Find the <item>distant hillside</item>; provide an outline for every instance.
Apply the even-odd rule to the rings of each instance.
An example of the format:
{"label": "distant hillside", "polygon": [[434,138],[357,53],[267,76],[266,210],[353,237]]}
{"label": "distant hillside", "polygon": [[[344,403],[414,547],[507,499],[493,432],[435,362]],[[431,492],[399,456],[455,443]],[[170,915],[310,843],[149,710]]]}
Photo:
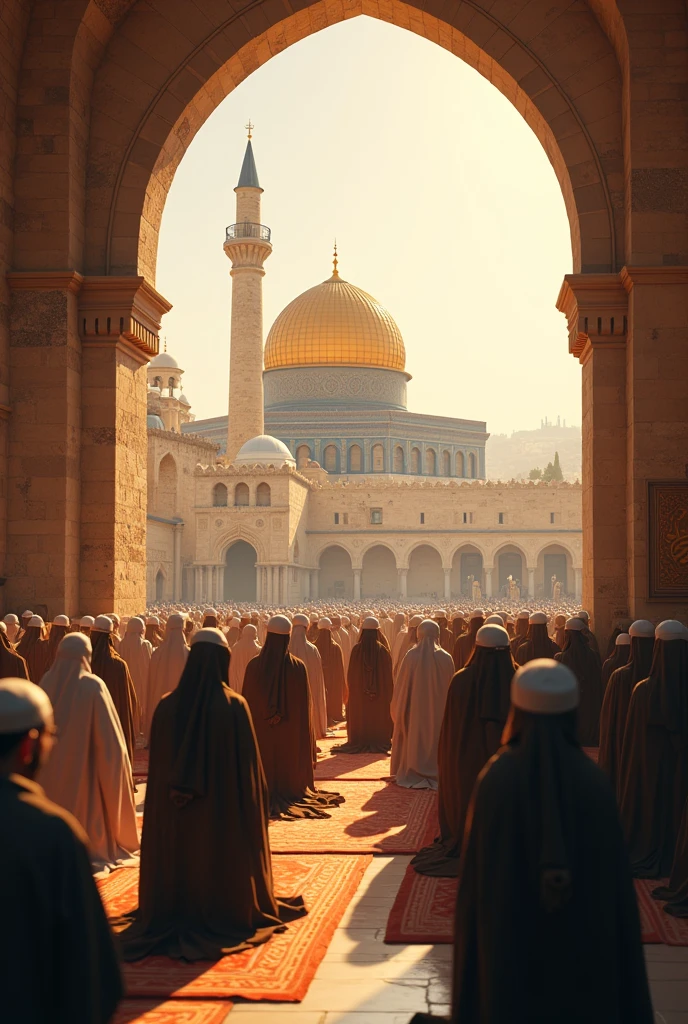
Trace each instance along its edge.
{"label": "distant hillside", "polygon": [[538,467],[543,470],[548,462],[554,461],[554,453],[558,450],[564,479],[571,482],[581,478],[582,454],[581,428],[554,425],[545,421],[539,430],[514,431],[511,435],[501,434],[492,434],[487,442],[486,453],[487,478],[494,480],[527,479],[531,469]]}

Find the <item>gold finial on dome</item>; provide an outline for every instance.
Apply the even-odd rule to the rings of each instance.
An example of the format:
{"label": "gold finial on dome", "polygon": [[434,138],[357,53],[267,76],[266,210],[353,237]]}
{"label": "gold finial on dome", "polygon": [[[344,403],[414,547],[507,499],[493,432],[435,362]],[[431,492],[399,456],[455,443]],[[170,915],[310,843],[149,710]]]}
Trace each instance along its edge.
{"label": "gold finial on dome", "polygon": [[250,120],[249,118],[249,121],[247,125],[245,125],[248,134],[247,135],[248,140],[252,140],[252,133],[254,126]]}
{"label": "gold finial on dome", "polygon": [[336,237],[334,242],[333,263],[333,270],[332,279],[339,279],[337,249]]}

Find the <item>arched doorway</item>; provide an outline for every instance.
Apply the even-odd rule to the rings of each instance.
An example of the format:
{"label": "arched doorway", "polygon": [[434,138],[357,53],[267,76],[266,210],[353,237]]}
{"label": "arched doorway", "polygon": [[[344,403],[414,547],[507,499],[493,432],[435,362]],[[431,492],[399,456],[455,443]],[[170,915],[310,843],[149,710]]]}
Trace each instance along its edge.
{"label": "arched doorway", "polygon": [[320,598],[353,598],[353,572],[351,558],[348,552],[339,545],[334,545],[325,549],[321,554],[319,560],[318,594]]}
{"label": "arched doorway", "polygon": [[477,581],[484,593],[483,574],[483,557],[479,550],[471,545],[467,545],[456,551],[452,559],[451,588],[452,596],[472,598],[472,584],[473,580]]}
{"label": "arched doorway", "polygon": [[497,561],[497,581],[498,585],[496,593],[502,596],[508,597],[509,585],[508,579],[510,575],[520,588],[522,598],[527,597],[527,581],[524,577],[524,560],[521,552],[514,547],[508,547],[499,553]]}
{"label": "arched doorway", "polygon": [[251,602],[256,602],[256,570],[257,554],[255,549],[249,542],[238,540],[228,548],[225,555],[224,598],[227,601],[231,600]]}
{"label": "arched doorway", "polygon": [[173,517],[177,510],[177,496],[178,474],[176,461],[171,454],[166,454],[159,464],[156,510],[159,515],[166,517]]}
{"label": "arched doorway", "polygon": [[444,576],[439,552],[429,545],[421,545],[412,551],[409,560],[409,568],[407,578],[407,593],[409,597],[425,597],[438,600],[442,598],[444,593]]}
{"label": "arched doorway", "polygon": [[376,545],[365,552],[362,562],[361,587],[362,597],[395,597],[398,592],[398,578],[395,558],[393,552],[383,545]]}
{"label": "arched doorway", "polygon": [[164,584],[165,580],[163,570],[158,570],[155,580],[155,598],[157,603],[162,602],[164,595]]}
{"label": "arched doorway", "polygon": [[561,585],[561,594],[574,593],[575,586],[571,555],[560,545],[552,544],[543,549],[538,556],[535,577],[535,590],[536,596],[541,596],[547,599],[551,599],[553,594],[554,576]]}

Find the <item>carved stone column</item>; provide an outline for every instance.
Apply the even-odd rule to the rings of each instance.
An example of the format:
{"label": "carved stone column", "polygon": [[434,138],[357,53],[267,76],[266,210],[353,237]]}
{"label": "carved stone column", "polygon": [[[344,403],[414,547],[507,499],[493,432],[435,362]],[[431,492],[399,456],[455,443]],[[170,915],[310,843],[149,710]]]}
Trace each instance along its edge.
{"label": "carved stone column", "polygon": [[444,600],[450,600],[451,596],[451,568],[443,568],[444,576]]}
{"label": "carved stone column", "polygon": [[361,597],[361,576],[362,570],[359,568],[353,570],[353,597],[355,601],[360,601]]}

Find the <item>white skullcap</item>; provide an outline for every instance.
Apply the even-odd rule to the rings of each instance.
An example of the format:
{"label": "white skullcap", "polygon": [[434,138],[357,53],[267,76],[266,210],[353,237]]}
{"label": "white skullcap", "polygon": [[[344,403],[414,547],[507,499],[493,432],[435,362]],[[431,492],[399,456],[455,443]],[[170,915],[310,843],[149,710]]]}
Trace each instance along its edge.
{"label": "white skullcap", "polygon": [[204,616],[217,616],[217,611],[213,608],[209,607],[204,609]]}
{"label": "white skullcap", "polygon": [[4,618],[4,623],[14,625],[19,625],[19,620],[17,616],[13,613],[8,613]]}
{"label": "white skullcap", "polygon": [[566,631],[581,631],[586,628],[586,624],[580,617],[576,616],[566,620],[565,627]]}
{"label": "white skullcap", "polygon": [[81,627],[93,627],[95,620],[92,616],[87,615],[87,616],[82,617],[79,623]]}
{"label": "white skullcap", "polygon": [[150,616],[146,618],[146,624],[149,625],[159,625],[159,618],[156,616]]}
{"label": "white skullcap", "polygon": [[579,688],[577,679],[571,670],[562,664],[551,659],[535,659],[517,670],[511,684],[511,701],[514,707],[535,714],[559,714],[575,709],[579,702]]}
{"label": "white skullcap", "polygon": [[234,617],[232,617],[229,624],[230,628],[235,628],[239,626],[241,621],[240,618]]}
{"label": "white skullcap", "polygon": [[92,645],[88,636],[78,632],[74,632],[66,635],[60,642],[58,649],[60,653],[64,652],[71,656],[78,658],[86,657],[90,659],[92,652]]}
{"label": "white skullcap", "polygon": [[530,615],[529,620],[529,624],[541,624],[546,625],[548,621],[547,615],[543,612],[535,612]]}
{"label": "white skullcap", "polygon": [[309,617],[302,613],[296,613],[293,618],[293,626],[301,626],[308,627],[310,623]]}
{"label": "white skullcap", "polygon": [[616,646],[621,646],[630,645],[631,641],[631,636],[627,633],[621,633],[617,635],[615,643]]}
{"label": "white skullcap", "polygon": [[249,622],[242,629],[242,637],[250,637],[254,639],[257,638],[257,627],[253,623]]}
{"label": "white skullcap", "polygon": [[54,617],[53,621],[53,625],[64,626],[70,626],[70,620],[68,616],[63,614],[61,614]]}
{"label": "white skullcap", "polygon": [[29,620],[28,627],[37,627],[42,628],[44,625],[44,621],[41,616],[36,615],[32,615],[31,619]]}
{"label": "white skullcap", "polygon": [[310,618],[310,622],[317,622],[319,617],[318,618],[318,613],[314,612],[311,612],[309,618]]}
{"label": "white skullcap", "polygon": [[282,635],[289,635],[291,631],[291,620],[285,615],[282,614],[272,615],[267,624],[267,631],[270,633],[274,633]]}
{"label": "white skullcap", "polygon": [[526,609],[521,609],[517,615],[517,619],[530,619],[530,611]]}
{"label": "white skullcap", "polygon": [[585,625],[587,626],[589,622],[589,613],[585,610],[581,610],[577,612],[575,617],[582,619]]}
{"label": "white skullcap", "polygon": [[376,617],[370,616],[365,618],[362,624],[362,629],[375,630],[379,629],[379,621]]}
{"label": "white skullcap", "polygon": [[424,619],[417,628],[417,633],[420,638],[427,637],[431,637],[438,639],[440,635],[440,629],[439,625],[436,621],[429,619]]}
{"label": "white skullcap", "polygon": [[684,624],[677,620],[665,620],[656,627],[655,634],[655,638],[662,641],[688,640],[688,629]]}
{"label": "white skullcap", "polygon": [[486,624],[504,625],[503,620],[501,616],[495,613],[487,617],[485,621],[485,625]]}
{"label": "white skullcap", "polygon": [[218,627],[206,627],[197,631],[191,639],[192,646],[198,643],[207,643],[221,646],[228,648],[228,643],[224,634]]}
{"label": "white skullcap", "polygon": [[483,618],[485,617],[485,613],[483,609],[473,609],[470,614],[470,619]]}
{"label": "white skullcap", "polygon": [[439,609],[435,611],[435,617],[442,617],[446,618],[447,617],[447,613],[446,609]]}
{"label": "white skullcap", "polygon": [[328,630],[332,628],[332,624],[331,619],[327,617],[323,617],[318,620],[318,628],[321,629],[328,629]]}
{"label": "white skullcap", "polygon": [[167,628],[179,629],[183,629],[186,622],[186,616],[180,613],[172,613],[169,617],[167,623]]}
{"label": "white skullcap", "polygon": [[109,617],[110,617],[114,624],[119,625],[121,620],[120,621],[120,616],[115,613],[109,613]]}
{"label": "white skullcap", "polygon": [[40,729],[53,722],[53,712],[51,703],[45,691],[29,681],[15,678],[5,678],[0,680],[0,735],[23,734],[34,728]]}
{"label": "white skullcap", "polygon": [[654,638],[655,634],[655,628],[652,622],[644,619],[640,619],[634,621],[629,628],[629,634],[632,638],[635,636],[649,638]]}
{"label": "white skullcap", "polygon": [[22,618],[24,618],[29,617],[33,615],[33,611],[26,609],[22,614]]}
{"label": "white skullcap", "polygon": [[92,628],[95,631],[110,633],[112,631],[113,625],[112,620],[108,617],[100,614],[94,621]]}
{"label": "white skullcap", "polygon": [[477,631],[475,641],[477,646],[489,648],[508,648],[510,643],[509,635],[503,625],[491,624],[486,624]]}
{"label": "white skullcap", "polygon": [[423,615],[415,615],[411,617],[409,623],[409,627],[418,627],[424,620]]}
{"label": "white skullcap", "polygon": [[465,618],[466,613],[462,610],[459,610],[454,612],[452,617],[453,619],[460,618]]}

